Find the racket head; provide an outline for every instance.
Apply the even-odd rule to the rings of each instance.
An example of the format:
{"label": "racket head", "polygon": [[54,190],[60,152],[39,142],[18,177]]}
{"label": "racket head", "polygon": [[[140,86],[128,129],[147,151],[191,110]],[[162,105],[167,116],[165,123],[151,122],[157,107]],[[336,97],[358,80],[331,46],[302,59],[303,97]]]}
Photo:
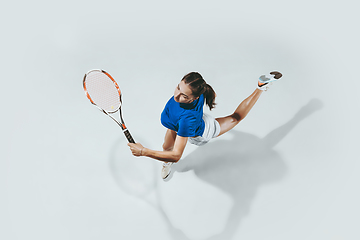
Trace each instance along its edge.
{"label": "racket head", "polygon": [[111,75],[105,71],[100,69],[94,69],[87,72],[84,77],[83,82],[83,87],[86,95],[90,102],[108,113],[115,113],[120,109],[121,105],[121,93],[120,89],[118,85]]}

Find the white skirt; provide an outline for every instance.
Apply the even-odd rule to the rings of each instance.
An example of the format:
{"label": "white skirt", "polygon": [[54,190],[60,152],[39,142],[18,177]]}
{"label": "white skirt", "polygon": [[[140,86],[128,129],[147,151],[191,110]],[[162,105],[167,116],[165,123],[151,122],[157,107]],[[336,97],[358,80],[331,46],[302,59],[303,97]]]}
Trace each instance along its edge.
{"label": "white skirt", "polygon": [[220,126],[219,122],[215,120],[215,118],[208,114],[204,113],[203,114],[203,119],[205,123],[205,127],[204,132],[202,136],[193,137],[189,137],[188,140],[190,143],[195,145],[200,146],[204,145],[209,142],[212,138],[214,138],[218,136],[220,132]]}

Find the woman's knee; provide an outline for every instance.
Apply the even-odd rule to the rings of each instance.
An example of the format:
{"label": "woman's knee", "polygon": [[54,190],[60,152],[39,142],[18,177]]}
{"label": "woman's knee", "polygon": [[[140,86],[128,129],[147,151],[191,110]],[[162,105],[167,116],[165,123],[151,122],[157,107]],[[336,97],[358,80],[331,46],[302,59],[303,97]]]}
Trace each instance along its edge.
{"label": "woman's knee", "polygon": [[162,144],[163,151],[171,151],[173,149],[173,145],[171,145],[167,143],[164,142],[163,146]]}
{"label": "woman's knee", "polygon": [[236,124],[239,123],[242,119],[242,118],[239,113],[235,112],[229,116],[230,118],[231,116],[232,121],[234,121],[232,122]]}

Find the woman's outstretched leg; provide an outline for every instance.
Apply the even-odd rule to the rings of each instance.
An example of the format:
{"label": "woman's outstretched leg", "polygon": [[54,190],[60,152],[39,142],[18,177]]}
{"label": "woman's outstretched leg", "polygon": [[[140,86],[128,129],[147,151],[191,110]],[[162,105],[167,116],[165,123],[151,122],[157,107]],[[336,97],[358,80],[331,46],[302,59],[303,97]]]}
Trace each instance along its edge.
{"label": "woman's outstretched leg", "polygon": [[216,118],[220,125],[220,132],[218,136],[219,136],[225,133],[235,127],[240,121],[244,119],[255,104],[259,98],[263,91],[266,91],[270,83],[279,79],[283,76],[282,75],[281,73],[277,71],[272,71],[274,72],[270,72],[270,75],[264,75],[260,76],[257,89],[247,98],[240,103],[240,104],[234,112],[234,113],[228,116],[219,118]]}
{"label": "woman's outstretched leg", "polygon": [[225,133],[235,127],[240,121],[244,119],[255,104],[261,95],[263,91],[259,89],[256,89],[250,96],[241,102],[234,112],[234,113],[228,116],[219,118],[216,118],[220,125],[220,131],[219,136]]}

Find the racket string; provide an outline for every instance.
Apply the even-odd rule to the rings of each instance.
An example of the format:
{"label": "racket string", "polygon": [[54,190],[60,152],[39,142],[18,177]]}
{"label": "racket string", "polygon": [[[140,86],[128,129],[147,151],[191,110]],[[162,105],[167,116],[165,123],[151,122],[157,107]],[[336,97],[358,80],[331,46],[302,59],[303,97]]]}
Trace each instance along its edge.
{"label": "racket string", "polygon": [[120,90],[116,87],[116,83],[103,73],[99,71],[90,72],[85,79],[85,83],[86,89],[90,97],[94,104],[106,111],[112,113],[110,112],[115,112],[119,109],[121,104],[120,97]]}

